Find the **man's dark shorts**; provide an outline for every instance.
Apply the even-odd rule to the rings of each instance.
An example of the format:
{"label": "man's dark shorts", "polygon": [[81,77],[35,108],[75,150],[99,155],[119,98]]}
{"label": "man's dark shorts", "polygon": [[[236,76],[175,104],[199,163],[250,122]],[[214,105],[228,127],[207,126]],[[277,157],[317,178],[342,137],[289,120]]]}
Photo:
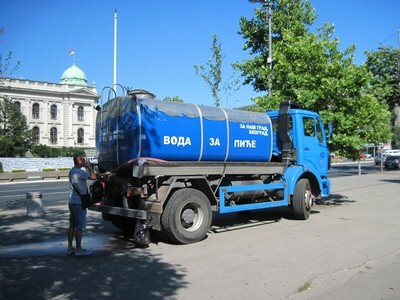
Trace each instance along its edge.
{"label": "man's dark shorts", "polygon": [[69,202],[68,207],[69,205],[70,216],[69,220],[70,224],[70,228],[80,229],[85,230],[86,228],[86,217],[87,213],[86,209],[83,209],[81,204],[70,204]]}

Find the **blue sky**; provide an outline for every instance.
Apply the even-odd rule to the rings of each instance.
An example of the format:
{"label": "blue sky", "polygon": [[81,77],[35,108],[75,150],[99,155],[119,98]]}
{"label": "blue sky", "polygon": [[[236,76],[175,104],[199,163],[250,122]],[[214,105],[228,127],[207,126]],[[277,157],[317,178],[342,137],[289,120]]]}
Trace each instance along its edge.
{"label": "blue sky", "polygon": [[[173,0],[169,1],[121,0],[116,1],[104,0],[71,0],[67,1],[51,0],[26,1],[22,0],[12,1],[2,1],[0,13],[0,27],[5,27],[5,34],[1,36],[0,53],[13,52],[13,59],[21,61],[21,68],[11,77],[50,82],[59,82],[61,75],[73,62],[73,56],[68,55],[69,50],[76,48],[76,65],[84,71],[91,85],[95,80],[99,94],[103,87],[113,85],[113,57],[114,9],[118,10],[118,49],[117,82],[125,86],[145,89],[157,95],[159,99],[169,96],[179,96],[186,102],[208,105],[214,105],[209,88],[201,78],[195,74],[194,65],[206,64],[211,55],[212,34],[216,33],[221,44],[224,57],[223,78],[228,80],[232,70],[229,64],[247,59],[250,55],[242,50],[244,39],[238,34],[240,17],[245,16],[249,18],[254,14],[254,9],[261,6],[245,0],[211,0],[195,1]],[[365,58],[363,52],[377,49],[382,44],[398,47],[398,37],[397,33],[400,28],[400,0],[310,0],[318,15],[317,26],[325,22],[334,23],[336,30],[335,35],[341,42],[341,50],[353,44],[357,46],[355,62],[362,63]],[[222,107],[236,107],[251,104],[251,98],[257,95],[250,86],[244,86],[238,91],[222,97],[221,102]]]}

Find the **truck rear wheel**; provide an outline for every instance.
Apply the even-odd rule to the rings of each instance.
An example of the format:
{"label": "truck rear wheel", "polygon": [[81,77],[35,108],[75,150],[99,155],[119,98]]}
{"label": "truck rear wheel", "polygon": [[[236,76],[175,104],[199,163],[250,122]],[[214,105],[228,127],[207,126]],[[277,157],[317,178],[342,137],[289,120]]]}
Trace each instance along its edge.
{"label": "truck rear wheel", "polygon": [[191,188],[186,188],[175,191],[167,203],[161,218],[161,222],[163,231],[169,239],[175,242],[185,244],[197,242],[204,239],[211,225],[212,214],[210,202],[204,194],[198,190]]}
{"label": "truck rear wheel", "polygon": [[308,180],[303,178],[299,180],[296,184],[294,193],[293,198],[292,206],[295,219],[301,220],[305,220],[309,218],[310,213],[313,202],[313,198],[311,189],[310,184]]}

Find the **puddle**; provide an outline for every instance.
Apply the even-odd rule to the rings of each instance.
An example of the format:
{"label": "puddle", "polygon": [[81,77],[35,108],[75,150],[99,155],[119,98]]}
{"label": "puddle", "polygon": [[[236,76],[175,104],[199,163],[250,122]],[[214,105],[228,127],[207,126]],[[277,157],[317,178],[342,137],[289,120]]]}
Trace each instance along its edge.
{"label": "puddle", "polygon": [[[66,255],[67,245],[67,240],[65,236],[64,238],[58,238],[50,241],[31,243],[2,246],[0,248],[0,258],[21,258],[45,256],[53,256],[74,257]],[[83,237],[83,247],[86,249],[94,252],[94,256],[99,256],[108,255],[114,252],[131,249],[135,248],[135,244],[121,238],[97,234],[91,234]]]}

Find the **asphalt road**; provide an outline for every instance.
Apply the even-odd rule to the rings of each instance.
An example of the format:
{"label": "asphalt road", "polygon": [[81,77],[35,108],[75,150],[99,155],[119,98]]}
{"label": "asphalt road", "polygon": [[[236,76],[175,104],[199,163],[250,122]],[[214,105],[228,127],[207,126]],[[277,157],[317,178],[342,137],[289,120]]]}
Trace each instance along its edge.
{"label": "asphalt road", "polygon": [[[216,215],[207,238],[199,243],[187,245],[175,245],[168,242],[159,235],[153,235],[150,246],[144,249],[136,247],[132,239],[102,220],[100,215],[89,211],[88,228],[83,245],[96,253],[91,257],[84,258],[66,257],[66,232],[68,213],[65,206],[58,202],[45,202],[46,216],[39,218],[27,218],[24,206],[7,207],[0,211],[0,299],[250,299],[400,299],[400,226],[398,193],[400,181],[400,172],[396,170],[359,176],[341,176],[332,178],[332,196],[314,207],[309,221],[296,221],[291,219],[289,209],[281,209],[257,211],[245,216],[235,214],[227,215]],[[0,186],[0,199],[10,192],[12,186],[22,195],[28,191],[29,183],[19,185]],[[44,195],[58,195],[63,192],[59,185],[57,189],[43,190]],[[42,182],[42,189],[49,188]]]}
{"label": "asphalt road", "polygon": [[25,207],[26,194],[30,192],[41,192],[43,204],[45,206],[61,205],[65,206],[67,202],[69,195],[68,180],[53,180],[49,181],[29,181],[9,183],[0,183],[0,210],[9,209],[13,209]]}

